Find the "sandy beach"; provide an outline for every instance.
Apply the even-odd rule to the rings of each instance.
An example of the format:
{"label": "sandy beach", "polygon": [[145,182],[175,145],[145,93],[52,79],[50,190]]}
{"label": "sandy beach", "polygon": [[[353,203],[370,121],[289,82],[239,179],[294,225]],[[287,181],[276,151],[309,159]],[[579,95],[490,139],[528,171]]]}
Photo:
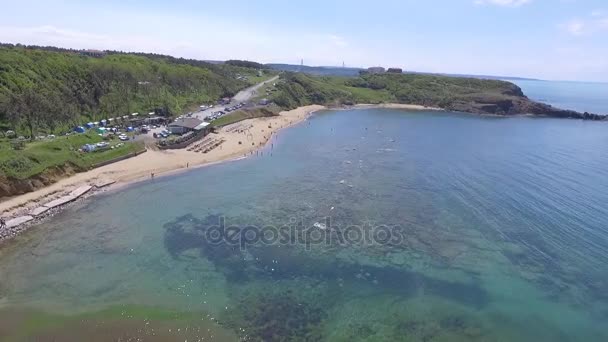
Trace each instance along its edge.
{"label": "sandy beach", "polygon": [[[223,127],[218,132],[209,135],[199,142],[195,142],[191,146],[203,145],[207,142],[215,142],[223,140],[221,145],[206,153],[198,152],[186,149],[172,150],[149,150],[141,155],[72,176],[61,180],[47,187],[0,202],[0,211],[3,217],[8,219],[30,214],[35,208],[58,199],[83,186],[89,185],[94,186],[101,184],[113,183],[108,189],[113,189],[134,182],[151,178],[153,173],[156,177],[229,160],[244,158],[253,154],[257,150],[262,147],[280,130],[301,122],[313,113],[327,108],[319,105],[312,105],[281,112],[278,116],[270,117],[249,119]],[[418,105],[398,104],[359,104],[354,106],[342,107],[342,109],[357,108],[381,108],[415,110],[443,110]]]}
{"label": "sandy beach", "polygon": [[440,111],[444,111],[444,109],[436,107],[430,107],[421,105],[409,104],[387,103],[382,104],[357,104],[352,107],[360,109],[369,108],[380,108],[393,109],[416,110],[425,110]]}
{"label": "sandy beach", "polygon": [[84,184],[94,185],[98,183],[109,181],[115,181],[113,187],[148,178],[153,174],[157,177],[172,172],[219,162],[248,156],[251,152],[260,148],[277,132],[282,129],[298,123],[306,119],[311,113],[326,108],[318,105],[313,105],[282,112],[277,116],[273,117],[249,119],[221,128],[218,134],[211,134],[203,139],[226,140],[223,144],[207,153],[189,151],[185,149],[160,151],[156,150],[150,150],[138,156],[108,165],[61,180],[47,187],[0,202],[0,210],[4,217],[12,217],[27,214],[30,210],[65,194]]}

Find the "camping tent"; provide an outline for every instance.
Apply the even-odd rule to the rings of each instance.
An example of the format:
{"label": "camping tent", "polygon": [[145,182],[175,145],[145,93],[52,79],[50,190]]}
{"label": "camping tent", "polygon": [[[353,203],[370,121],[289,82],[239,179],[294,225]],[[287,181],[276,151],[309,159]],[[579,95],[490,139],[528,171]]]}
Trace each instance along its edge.
{"label": "camping tent", "polygon": [[81,126],[78,126],[74,128],[74,132],[80,133],[84,133],[85,132],[85,128]]}
{"label": "camping tent", "polygon": [[83,146],[82,147],[81,149],[86,152],[90,152],[95,151],[96,147],[96,145],[92,144],[87,144]]}
{"label": "camping tent", "polygon": [[129,126],[128,128],[127,126],[127,132],[133,132],[134,131],[133,127]]}
{"label": "camping tent", "polygon": [[90,128],[94,127],[94,123],[92,122],[90,122],[86,124],[86,127],[90,129]]}

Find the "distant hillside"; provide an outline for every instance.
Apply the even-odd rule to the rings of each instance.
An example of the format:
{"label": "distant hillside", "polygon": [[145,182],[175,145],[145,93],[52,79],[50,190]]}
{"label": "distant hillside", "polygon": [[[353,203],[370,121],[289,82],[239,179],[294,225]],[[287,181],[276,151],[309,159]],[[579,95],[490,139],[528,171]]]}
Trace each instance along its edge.
{"label": "distant hillside", "polygon": [[320,76],[342,76],[347,77],[358,76],[360,71],[365,69],[359,68],[345,68],[339,67],[317,66],[305,66],[286,64],[266,64],[266,66],[272,69],[280,71],[295,72],[300,72]]}
{"label": "distant hillside", "polygon": [[[266,64],[267,67],[275,70],[291,72],[300,72],[318,76],[332,76],[355,77],[359,76],[361,71],[368,70],[365,68],[359,68],[351,67],[347,68],[326,66],[304,66],[289,64]],[[538,80],[536,79],[519,77],[505,76],[480,75],[460,74],[438,73],[434,73],[410,71],[403,71],[408,74],[433,75],[438,76],[474,78],[497,80]]]}
{"label": "distant hillside", "polygon": [[438,107],[449,110],[481,114],[511,115],[516,114],[532,114],[556,117],[603,120],[607,117],[591,114],[559,109],[546,104],[536,102],[527,98],[519,87],[506,81],[418,74],[370,74],[357,77],[321,77],[308,75],[301,73],[284,73],[278,85],[273,99],[278,105],[288,108],[311,104],[334,105],[350,105],[358,103],[396,103],[415,104],[433,107]]}
{"label": "distant hillside", "polygon": [[474,78],[480,79],[499,80],[514,80],[514,81],[518,80],[539,81],[539,79],[527,78],[522,77],[504,76],[483,75],[461,74],[437,73],[413,72],[405,72],[412,74],[430,75],[443,76],[453,77]]}

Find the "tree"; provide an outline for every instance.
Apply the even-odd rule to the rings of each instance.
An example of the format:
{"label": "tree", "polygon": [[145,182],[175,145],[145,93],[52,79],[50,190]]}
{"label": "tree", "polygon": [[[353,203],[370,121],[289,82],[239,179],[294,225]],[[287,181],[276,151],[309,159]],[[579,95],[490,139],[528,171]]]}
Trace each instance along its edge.
{"label": "tree", "polygon": [[45,125],[49,129],[51,133],[56,133],[57,127],[64,123],[69,122],[73,115],[74,106],[70,104],[67,94],[62,94],[59,96],[56,92],[48,91],[43,92],[45,100],[43,110],[43,121]]}
{"label": "tree", "polygon": [[18,122],[26,126],[30,134],[30,138],[34,140],[38,129],[44,122],[46,113],[49,112],[50,105],[48,99],[44,96],[49,94],[39,86],[32,86],[34,87],[29,87],[20,93],[12,94],[9,101],[9,115],[12,121],[16,126]]}

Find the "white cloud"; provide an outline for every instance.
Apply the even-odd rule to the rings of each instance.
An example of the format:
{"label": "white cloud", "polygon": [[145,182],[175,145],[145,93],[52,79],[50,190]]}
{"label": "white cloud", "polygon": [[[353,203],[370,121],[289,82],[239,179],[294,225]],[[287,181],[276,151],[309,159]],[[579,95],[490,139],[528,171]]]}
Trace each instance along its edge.
{"label": "white cloud", "polygon": [[567,32],[573,35],[582,35],[585,31],[586,27],[586,23],[584,21],[577,19],[573,19],[564,26]]}
{"label": "white cloud", "polygon": [[604,12],[598,11],[593,11],[588,17],[584,18],[577,18],[573,19],[566,23],[560,26],[567,32],[572,35],[577,36],[592,35],[599,32],[608,30],[608,15],[604,14]]}
{"label": "white cloud", "polygon": [[[197,24],[180,18],[180,23],[176,22],[158,29],[150,28],[149,32],[134,33],[110,32],[97,33],[86,30],[75,30],[51,25],[31,26],[0,26],[0,41],[8,43],[17,43],[47,46],[55,46],[78,49],[91,49],[151,52],[189,58],[211,60],[244,59],[266,62],[295,62],[303,58],[308,64],[339,65],[346,59],[351,63],[365,65],[372,62],[377,56],[351,43],[341,35],[316,32],[273,32],[234,25],[226,22],[208,24],[209,27],[218,27],[217,31],[211,31],[203,36],[191,28]],[[168,31],[166,27],[173,27]]]}
{"label": "white cloud", "polygon": [[531,0],[476,0],[473,2],[477,5],[493,5],[505,7],[518,7],[527,4],[531,2]]}
{"label": "white cloud", "polygon": [[328,35],[328,39],[337,47],[346,47],[348,46],[348,42],[342,37],[337,35],[335,35],[331,34],[333,35]]}

